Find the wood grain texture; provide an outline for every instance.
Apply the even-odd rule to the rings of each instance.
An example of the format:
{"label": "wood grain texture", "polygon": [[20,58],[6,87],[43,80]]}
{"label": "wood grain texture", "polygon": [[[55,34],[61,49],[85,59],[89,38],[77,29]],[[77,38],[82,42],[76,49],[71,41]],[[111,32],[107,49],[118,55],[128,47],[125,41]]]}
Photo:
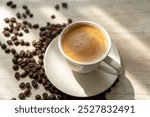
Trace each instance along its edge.
{"label": "wood grain texture", "polygon": [[[22,1],[18,0],[12,0],[18,4],[17,10],[13,10],[5,6],[6,2],[5,0],[1,0],[0,3],[0,32],[2,32],[3,28],[5,24],[3,20],[6,17],[10,17],[14,16],[17,11],[22,11],[21,5],[25,4],[28,5],[31,10],[35,16],[33,21],[31,18],[31,22],[35,22],[45,26],[45,22],[49,21],[55,23],[60,23],[67,22],[67,18],[71,18],[75,21],[82,20],[88,20],[96,22],[100,24],[106,28],[110,34],[111,38],[118,48],[120,53],[123,65],[125,70],[120,77],[120,81],[112,90],[108,95],[107,93],[107,99],[150,99],[150,0],[70,0],[66,0],[69,6],[68,10],[62,9],[58,11],[54,10],[54,5],[66,1],[56,0],[26,0]],[[6,55],[0,48],[0,90],[1,94],[0,95],[0,99],[9,99],[14,96],[17,97],[17,94],[22,91],[18,87],[19,82],[15,81],[13,78],[14,73],[12,69],[11,55]],[[26,35],[22,37],[30,41],[34,39],[38,39],[38,31],[32,31],[30,35]],[[2,42],[6,42],[6,38],[0,33],[0,39]],[[56,18],[57,19],[53,20],[49,17],[53,14],[56,14]],[[45,89],[40,88],[39,92],[41,92]],[[22,47],[17,47],[18,52]],[[34,94],[38,93],[35,89]],[[29,48],[32,49],[32,47]],[[33,99],[33,97],[30,98]]]}

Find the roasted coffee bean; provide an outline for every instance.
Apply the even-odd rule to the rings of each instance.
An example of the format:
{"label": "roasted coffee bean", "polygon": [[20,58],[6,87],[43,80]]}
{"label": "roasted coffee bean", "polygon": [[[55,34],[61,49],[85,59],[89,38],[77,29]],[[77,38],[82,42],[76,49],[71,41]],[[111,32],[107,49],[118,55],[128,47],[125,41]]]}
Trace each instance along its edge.
{"label": "roasted coffee bean", "polygon": [[45,91],[42,95],[43,99],[46,100],[48,99],[48,95]]}
{"label": "roasted coffee bean", "polygon": [[30,72],[30,67],[29,66],[25,66],[24,68],[23,66],[23,70],[28,73]]}
{"label": "roasted coffee bean", "polygon": [[68,8],[68,4],[64,2],[62,3],[61,4],[63,8]]}
{"label": "roasted coffee bean", "polygon": [[70,17],[68,20],[69,25],[71,22],[72,24],[72,19]]}
{"label": "roasted coffee bean", "polygon": [[30,71],[29,76],[31,78],[33,78],[33,73],[34,72]]}
{"label": "roasted coffee bean", "polygon": [[10,22],[15,23],[16,23],[16,18],[12,17],[10,18]]}
{"label": "roasted coffee bean", "polygon": [[[47,91],[48,89],[50,93],[55,93],[55,90],[52,88],[48,88]],[[46,89],[45,86],[44,88]]]}
{"label": "roasted coffee bean", "polygon": [[13,34],[17,36],[18,35],[18,31],[17,30],[13,30]]}
{"label": "roasted coffee bean", "polygon": [[10,49],[10,50],[12,54],[15,54],[16,52],[17,51],[13,48]]}
{"label": "roasted coffee bean", "polygon": [[39,74],[37,79],[38,83],[42,83],[42,78]]}
{"label": "roasted coffee bean", "polygon": [[22,16],[25,20],[27,17],[25,13],[22,13]]}
{"label": "roasted coffee bean", "polygon": [[63,96],[59,94],[57,94],[56,97],[58,100],[62,100],[63,98]]}
{"label": "roasted coffee bean", "polygon": [[23,21],[22,23],[25,25],[29,24],[28,23],[28,21]]}
{"label": "roasted coffee bean", "polygon": [[18,81],[20,78],[20,73],[19,72],[15,72],[15,77]]}
{"label": "roasted coffee bean", "polygon": [[26,89],[24,92],[24,95],[27,97],[29,97],[31,93],[31,90],[30,89]]}
{"label": "roasted coffee bean", "polygon": [[27,24],[30,29],[32,29],[32,24],[28,22],[28,24]]}
{"label": "roasted coffee bean", "polygon": [[25,85],[25,86],[27,89],[31,89],[31,86],[29,82],[28,81]]}
{"label": "roasted coffee bean", "polygon": [[14,53],[14,57],[19,58],[19,54],[18,53]]}
{"label": "roasted coffee bean", "polygon": [[39,24],[34,24],[33,27],[34,29],[38,29],[39,28]]}
{"label": "roasted coffee bean", "polygon": [[6,31],[9,31],[9,28],[8,27],[4,27],[5,32]]}
{"label": "roasted coffee bean", "polygon": [[27,51],[27,55],[30,59],[32,56],[32,55],[30,51],[28,49]]}
{"label": "roasted coffee bean", "polygon": [[13,41],[17,40],[17,36],[11,36],[11,40]]}
{"label": "roasted coffee bean", "polygon": [[33,40],[32,43],[33,46],[37,45],[36,44],[36,40]]}
{"label": "roasted coffee bean", "polygon": [[54,19],[55,17],[55,15],[51,15],[51,18]]}
{"label": "roasted coffee bean", "polygon": [[33,78],[36,79],[38,78],[38,75],[36,71],[34,74],[33,72]]}
{"label": "roasted coffee bean", "polygon": [[42,84],[45,85],[46,85],[47,80],[44,78],[42,78]]}
{"label": "roasted coffee bean", "polygon": [[40,69],[41,67],[39,64],[35,63],[34,66],[35,68]]}
{"label": "roasted coffee bean", "polygon": [[42,51],[41,50],[37,50],[36,53],[38,55],[42,53]]}
{"label": "roasted coffee bean", "polygon": [[27,9],[26,12],[27,16],[28,15],[31,13],[29,9]]}
{"label": "roasted coffee bean", "polygon": [[36,72],[37,71],[36,67],[32,67],[31,70],[32,72]]}
{"label": "roasted coffee bean", "polygon": [[25,97],[24,93],[19,93],[18,97],[20,100],[24,100],[25,98]]}
{"label": "roasted coffee bean", "polygon": [[23,47],[24,44],[24,40],[22,39],[21,38],[19,42],[21,46],[22,45]]}
{"label": "roasted coffee bean", "polygon": [[30,62],[31,62],[35,63],[35,59],[33,58],[31,58],[30,60],[29,58]]}
{"label": "roasted coffee bean", "polygon": [[51,25],[51,23],[49,22],[47,22],[47,26]]}
{"label": "roasted coffee bean", "polygon": [[17,99],[13,97],[12,99],[11,97],[11,100],[15,100]]}
{"label": "roasted coffee bean", "polygon": [[31,18],[34,16],[31,12],[29,15],[30,19]]}
{"label": "roasted coffee bean", "polygon": [[14,3],[12,1],[8,1],[6,4],[8,6],[10,6]]}
{"label": "roasted coffee bean", "polygon": [[14,64],[13,66],[13,70],[16,71],[20,68],[19,67],[18,64]]}
{"label": "roasted coffee bean", "polygon": [[23,33],[22,32],[18,32],[18,36],[22,37],[23,35]]}
{"label": "roasted coffee bean", "polygon": [[44,58],[43,54],[39,54],[38,57],[38,58],[43,59]]}
{"label": "roasted coffee bean", "polygon": [[43,59],[38,59],[38,63],[41,65],[43,65]]}
{"label": "roasted coffee bean", "polygon": [[32,86],[36,89],[38,88],[38,84],[36,80],[32,80],[31,82]]}
{"label": "roasted coffee bean", "polygon": [[19,57],[22,58],[25,56],[25,51],[23,50],[21,50],[19,54]]}
{"label": "roasted coffee bean", "polygon": [[26,73],[25,71],[21,73],[20,76],[23,78],[27,76],[27,71]]}
{"label": "roasted coffee bean", "polygon": [[7,48],[6,44],[2,43],[1,42],[1,47],[2,49],[6,49]]}
{"label": "roasted coffee bean", "polygon": [[21,19],[21,15],[18,11],[18,13],[16,13],[16,17],[19,19]]}
{"label": "roasted coffee bean", "polygon": [[51,100],[55,100],[56,99],[55,95],[51,94],[52,95],[48,96],[48,99]]}
{"label": "roasted coffee bean", "polygon": [[44,84],[44,87],[47,91],[50,87],[50,85],[46,84],[45,86]]}
{"label": "roasted coffee bean", "polygon": [[6,18],[4,19],[5,23],[9,23],[9,18]]}
{"label": "roasted coffee bean", "polygon": [[19,41],[17,40],[14,41],[15,46],[18,46],[19,45]]}
{"label": "roasted coffee bean", "polygon": [[56,10],[59,10],[59,4],[56,4],[55,7]]}
{"label": "roasted coffee bean", "polygon": [[13,31],[13,27],[10,27],[9,30],[10,33],[14,32]]}
{"label": "roasted coffee bean", "polygon": [[42,78],[44,76],[44,72],[43,69],[39,69],[39,74]]}
{"label": "roasted coffee bean", "polygon": [[44,27],[40,27],[40,31],[45,31],[47,29]]}
{"label": "roasted coffee bean", "polygon": [[13,45],[12,41],[11,40],[7,40],[7,44],[10,46]]}
{"label": "roasted coffee bean", "polygon": [[18,64],[18,60],[15,56],[14,58],[13,56],[12,61],[14,64]]}
{"label": "roasted coffee bean", "polygon": [[28,65],[29,67],[33,67],[34,65],[34,63],[33,62],[29,62]]}
{"label": "roasted coffee bean", "polygon": [[5,37],[10,37],[10,35],[9,31],[4,30],[3,32],[2,32]]}
{"label": "roasted coffee bean", "polygon": [[35,97],[36,100],[41,100],[41,97],[38,93]]}
{"label": "roasted coffee bean", "polygon": [[12,3],[11,8],[15,9],[17,6],[16,4],[13,4]]}
{"label": "roasted coffee bean", "polygon": [[8,53],[6,54],[10,53],[10,49],[8,48],[6,48],[5,51],[5,53]]}
{"label": "roasted coffee bean", "polygon": [[27,64],[31,61],[29,60],[31,59],[27,58],[25,59],[24,60],[25,64]]}
{"label": "roasted coffee bean", "polygon": [[29,8],[25,5],[23,5],[22,8],[26,10],[27,9]]}
{"label": "roasted coffee bean", "polygon": [[23,82],[22,81],[19,85],[20,89],[25,89],[25,83]]}
{"label": "roasted coffee bean", "polygon": [[30,43],[26,41],[27,42],[24,42],[25,47],[26,46],[30,46]]}
{"label": "roasted coffee bean", "polygon": [[12,22],[9,22],[9,26],[11,27],[15,27],[14,26]]}

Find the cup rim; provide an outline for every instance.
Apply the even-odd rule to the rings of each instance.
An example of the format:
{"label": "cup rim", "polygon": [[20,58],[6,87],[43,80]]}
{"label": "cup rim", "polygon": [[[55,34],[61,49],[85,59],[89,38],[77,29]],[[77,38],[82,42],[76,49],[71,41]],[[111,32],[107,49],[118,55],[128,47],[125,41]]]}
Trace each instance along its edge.
{"label": "cup rim", "polygon": [[[104,27],[99,24],[96,23],[91,21],[85,21],[81,20],[83,21],[77,21],[68,25],[68,26],[64,28],[64,30],[60,33],[58,41],[58,47],[62,55],[68,60],[73,63],[80,65],[91,65],[96,64],[100,62],[105,59],[108,55],[110,51],[111,47],[111,39],[109,34]],[[67,29],[71,27],[72,25],[76,25],[74,24],[88,24],[92,25],[103,32],[107,40],[108,45],[108,49],[106,51],[103,56],[93,61],[85,63],[79,62],[74,60],[67,56],[63,50],[61,42],[62,42],[62,37],[64,33],[65,33]]]}

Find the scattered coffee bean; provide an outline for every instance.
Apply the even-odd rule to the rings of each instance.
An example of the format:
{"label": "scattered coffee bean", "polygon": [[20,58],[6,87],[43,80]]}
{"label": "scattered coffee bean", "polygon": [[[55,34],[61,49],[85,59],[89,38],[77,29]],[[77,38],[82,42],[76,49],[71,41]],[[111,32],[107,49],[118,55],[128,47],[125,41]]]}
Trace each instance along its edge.
{"label": "scattered coffee bean", "polygon": [[62,3],[61,4],[63,8],[68,8],[68,4],[64,2]]}
{"label": "scattered coffee bean", "polygon": [[5,32],[6,31],[9,31],[9,28],[8,27],[4,27]]}
{"label": "scattered coffee bean", "polygon": [[31,18],[35,16],[31,13],[32,14],[29,14],[30,19]]}
{"label": "scattered coffee bean", "polygon": [[12,3],[11,8],[15,9],[17,6],[16,4],[13,4]]}
{"label": "scattered coffee bean", "polygon": [[19,45],[19,41],[17,40],[14,41],[15,46],[18,46]]}
{"label": "scattered coffee bean", "polygon": [[51,94],[52,95],[48,96],[48,99],[51,100],[55,100],[56,99],[55,95]]}
{"label": "scattered coffee bean", "polygon": [[47,82],[45,78],[42,78],[42,84],[45,85],[46,83]]}
{"label": "scattered coffee bean", "polygon": [[22,81],[19,85],[20,89],[25,89],[25,83],[23,82]]}
{"label": "scattered coffee bean", "polygon": [[14,35],[18,35],[18,31],[14,29],[13,32]]}
{"label": "scattered coffee bean", "polygon": [[30,43],[26,41],[27,42],[24,42],[25,47],[26,46],[30,46]]}
{"label": "scattered coffee bean", "polygon": [[12,54],[15,54],[16,52],[17,51],[13,48],[10,49],[10,50]]}
{"label": "scattered coffee bean", "polygon": [[15,77],[18,81],[20,78],[20,73],[19,72],[15,72]]}
{"label": "scattered coffee bean", "polygon": [[62,100],[63,99],[62,95],[58,94],[57,94],[56,98],[59,100]]}
{"label": "scattered coffee bean", "polygon": [[54,19],[55,19],[55,15],[51,15],[51,18]]}
{"label": "scattered coffee bean", "polygon": [[59,10],[59,4],[56,4],[55,7],[56,10]]}
{"label": "scattered coffee bean", "polygon": [[36,89],[38,88],[38,84],[36,80],[32,80],[31,82],[32,86]]}
{"label": "scattered coffee bean", "polygon": [[16,98],[11,98],[11,100],[16,100]]}
{"label": "scattered coffee bean", "polygon": [[28,23],[28,21],[23,21],[22,23],[25,25],[29,24]]}
{"label": "scattered coffee bean", "polygon": [[24,68],[23,66],[24,71],[28,73],[30,72],[30,67],[29,66],[25,66]]}
{"label": "scattered coffee bean", "polygon": [[38,83],[42,83],[42,78],[39,74],[37,79]]}
{"label": "scattered coffee bean", "polygon": [[70,17],[68,20],[69,25],[71,22],[72,24],[72,19]]}
{"label": "scattered coffee bean", "polygon": [[30,29],[32,29],[32,24],[28,22],[28,24],[27,24]]}
{"label": "scattered coffee bean", "polygon": [[9,23],[9,18],[6,18],[4,19],[5,23]]}
{"label": "scattered coffee bean", "polygon": [[39,28],[39,24],[34,24],[33,27],[34,29],[38,29]]}
{"label": "scattered coffee bean", "polygon": [[25,98],[25,97],[24,93],[19,93],[18,97],[20,100],[24,100]]}
{"label": "scattered coffee bean", "polygon": [[36,72],[37,70],[37,68],[36,67],[32,67],[31,70],[32,72]]}
{"label": "scattered coffee bean", "polygon": [[2,43],[1,42],[1,47],[2,49],[6,49],[7,48],[6,44]]}
{"label": "scattered coffee bean", "polygon": [[28,81],[25,85],[25,86],[27,89],[31,89],[31,86],[29,82]]}
{"label": "scattered coffee bean", "polygon": [[9,22],[9,26],[11,27],[15,27],[14,26],[12,22]]}
{"label": "scattered coffee bean", "polygon": [[10,37],[9,31],[4,30],[3,33],[4,36],[6,37]]}
{"label": "scattered coffee bean", "polygon": [[5,53],[8,53],[6,54],[10,53],[10,49],[8,48],[6,48],[5,51]]}
{"label": "scattered coffee bean", "polygon": [[27,27],[24,27],[23,30],[25,33],[29,33],[29,31]]}
{"label": "scattered coffee bean", "polygon": [[48,99],[48,95],[45,91],[42,95],[43,99],[46,100]]}
{"label": "scattered coffee bean", "polygon": [[41,65],[43,65],[43,59],[38,59],[38,63]]}
{"label": "scattered coffee bean", "polygon": [[8,6],[10,6],[14,3],[12,1],[8,1],[6,4]]}
{"label": "scattered coffee bean", "polygon": [[31,90],[30,89],[26,89],[24,92],[24,95],[27,97],[29,97],[31,93]]}
{"label": "scattered coffee bean", "polygon": [[21,32],[19,32],[18,35],[18,36],[22,37],[20,36],[23,36],[23,33]]}
{"label": "scattered coffee bean", "polygon": [[11,40],[13,41],[17,40],[17,36],[11,36]]}
{"label": "scattered coffee bean", "polygon": [[16,17],[19,19],[21,19],[21,15],[18,11],[18,13],[16,13]]}
{"label": "scattered coffee bean", "polygon": [[27,17],[25,13],[22,13],[22,16],[25,20]]}
{"label": "scattered coffee bean", "polygon": [[35,97],[36,100],[41,100],[41,97],[38,93]]}
{"label": "scattered coffee bean", "polygon": [[27,16],[28,15],[31,13],[29,9],[27,9],[26,12]]}
{"label": "scattered coffee bean", "polygon": [[20,76],[23,78],[25,78],[27,76],[27,72],[23,71],[25,72],[22,72]]}
{"label": "scattered coffee bean", "polygon": [[19,54],[18,53],[14,53],[14,57],[19,58]]}
{"label": "scattered coffee bean", "polygon": [[12,41],[11,40],[7,40],[7,44],[10,46],[13,45]]}
{"label": "scattered coffee bean", "polygon": [[23,5],[22,8],[26,10],[29,8],[25,5]]}
{"label": "scattered coffee bean", "polygon": [[13,66],[13,70],[16,71],[20,68],[19,67],[18,64],[14,64]]}
{"label": "scattered coffee bean", "polygon": [[16,23],[16,18],[12,17],[10,18],[10,22],[15,23]]}
{"label": "scattered coffee bean", "polygon": [[30,78],[33,78],[33,72],[30,72],[29,75]]}
{"label": "scattered coffee bean", "polygon": [[23,51],[22,49],[19,54],[19,57],[22,58],[24,57],[25,53],[24,49]]}
{"label": "scattered coffee bean", "polygon": [[14,58],[13,56],[12,61],[14,64],[18,64],[18,60],[15,56]]}

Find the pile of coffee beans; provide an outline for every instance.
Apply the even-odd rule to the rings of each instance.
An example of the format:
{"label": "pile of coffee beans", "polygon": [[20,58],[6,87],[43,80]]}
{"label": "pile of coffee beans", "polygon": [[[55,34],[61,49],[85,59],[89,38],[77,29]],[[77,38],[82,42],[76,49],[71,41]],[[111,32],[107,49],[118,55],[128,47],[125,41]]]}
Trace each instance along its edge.
{"label": "pile of coffee beans", "polygon": [[[24,100],[30,97],[32,93],[32,89],[38,90],[41,84],[44,88],[46,92],[44,92],[41,94],[36,94],[35,97],[36,100],[50,100],[61,99],[59,100],[66,99],[106,99],[105,96],[107,92],[110,92],[110,89],[96,96],[91,97],[87,98],[81,98],[73,97],[63,93],[53,86],[46,76],[45,71],[43,66],[43,62],[44,56],[46,49],[52,40],[59,35],[64,28],[69,24],[73,22],[71,18],[68,19],[67,23],[59,24],[55,24],[48,22],[47,22],[45,26],[41,26],[38,24],[32,24],[26,20],[28,19],[26,18],[33,18],[34,15],[33,15],[26,4],[21,7],[23,8],[25,12],[23,13],[17,12],[16,15],[17,18],[13,17],[9,18],[5,18],[4,20],[7,26],[5,28],[4,26],[3,34],[7,39],[6,41],[7,45],[4,43],[0,43],[1,48],[5,51],[6,54],[11,53],[13,56],[12,61],[13,65],[12,68],[14,71],[14,77],[17,81],[21,81],[21,79],[26,78],[30,78],[32,82],[20,82],[19,87],[19,88],[23,91],[18,94],[18,99],[23,100]],[[29,42],[22,38],[24,35],[24,33],[29,34],[31,29],[32,30],[36,30],[34,29],[39,29],[39,39],[37,40],[38,39],[33,40],[31,45]],[[15,49],[10,47],[13,45],[16,46],[32,46],[35,48],[32,50],[20,50],[19,52]],[[18,6],[11,1],[7,1],[6,5],[12,8],[17,8],[17,7]],[[61,3],[62,8],[67,9],[69,4],[65,3]],[[53,7],[57,10],[61,9],[60,8],[60,5],[58,4],[57,4]],[[24,21],[20,22],[19,23],[18,19],[22,19]],[[51,18],[55,19],[55,14],[54,16],[53,14]],[[24,70],[21,72],[17,71],[20,69]],[[17,100],[13,96],[12,100]],[[16,7],[14,7],[15,4]]]}

